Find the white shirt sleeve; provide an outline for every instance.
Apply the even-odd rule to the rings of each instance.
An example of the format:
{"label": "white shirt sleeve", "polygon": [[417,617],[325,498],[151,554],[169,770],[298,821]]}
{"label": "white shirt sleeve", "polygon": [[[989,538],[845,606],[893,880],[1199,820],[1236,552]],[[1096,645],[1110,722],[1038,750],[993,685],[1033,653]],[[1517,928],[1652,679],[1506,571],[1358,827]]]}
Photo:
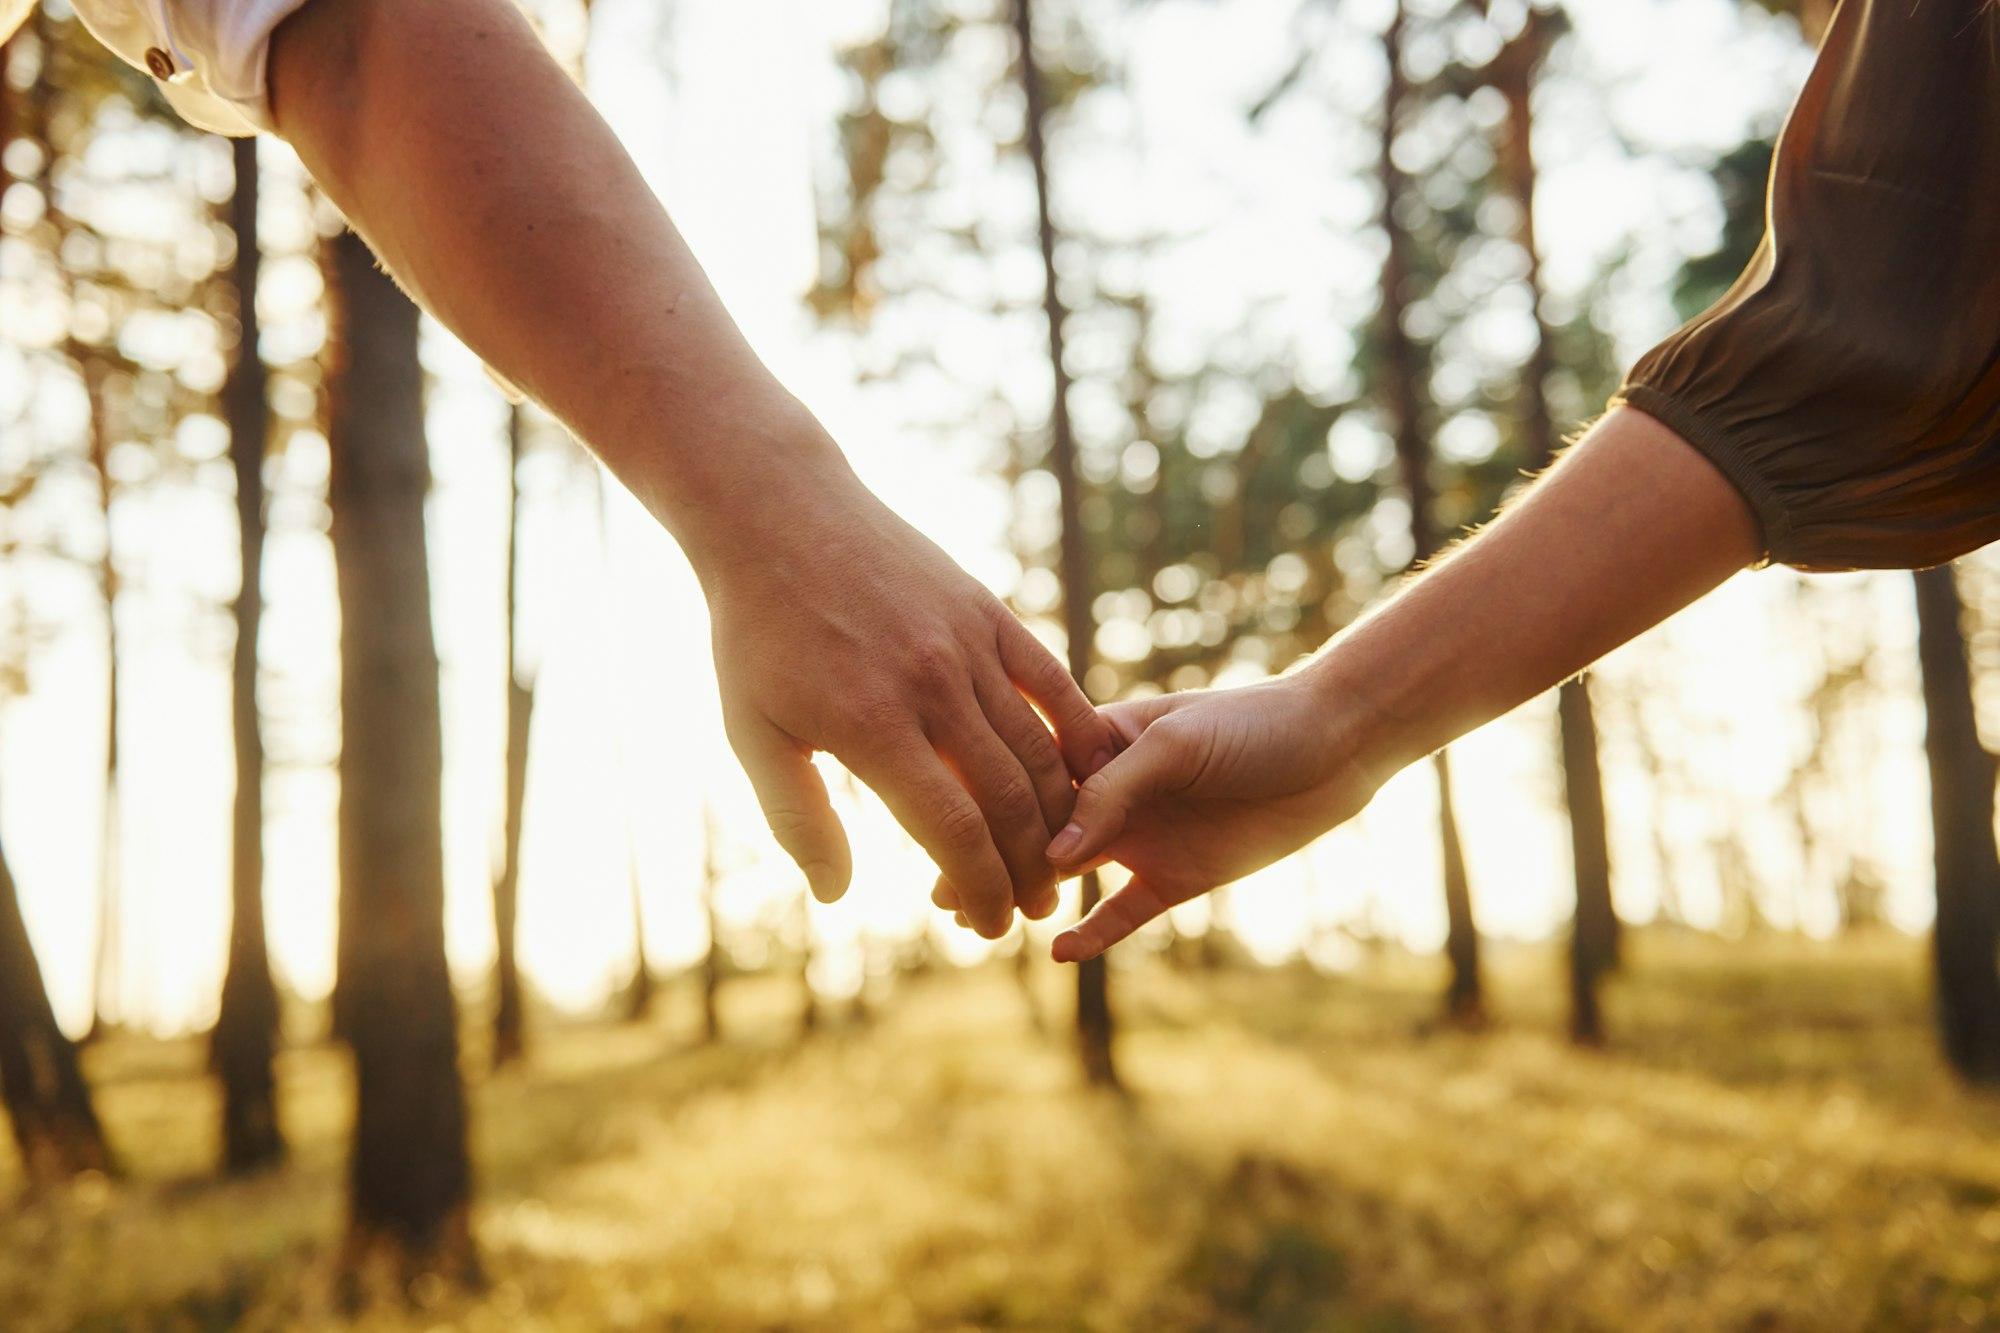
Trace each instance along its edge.
{"label": "white shirt sleeve", "polygon": [[153,75],[174,108],[194,126],[239,137],[272,129],[266,71],[270,38],[278,26],[308,0],[71,0],[83,23],[119,57]]}

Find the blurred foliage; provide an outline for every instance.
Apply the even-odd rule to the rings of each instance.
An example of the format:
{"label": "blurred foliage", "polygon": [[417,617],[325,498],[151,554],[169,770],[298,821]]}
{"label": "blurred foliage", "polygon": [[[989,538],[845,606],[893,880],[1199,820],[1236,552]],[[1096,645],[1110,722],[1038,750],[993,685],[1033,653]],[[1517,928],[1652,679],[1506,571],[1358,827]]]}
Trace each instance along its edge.
{"label": "blurred foliage", "polygon": [[1719,157],[1710,171],[1724,216],[1720,244],[1707,254],[1689,259],[1680,272],[1673,293],[1675,312],[1684,320],[1691,320],[1719,300],[1749,264],[1765,231],[1765,194],[1774,155],[1774,142],[1753,138]]}
{"label": "blurred foliage", "polygon": [[[1117,48],[1122,7],[1070,0],[1040,5],[1055,98],[1050,147],[1065,299],[1072,312],[1071,365],[1098,629],[1094,695],[1204,684],[1241,662],[1257,674],[1280,670],[1349,622],[1409,560],[1406,514],[1383,421],[1381,352],[1373,309],[1327,309],[1354,351],[1333,382],[1285,348],[1294,334],[1265,327],[1259,309],[1195,360],[1158,351],[1179,332],[1148,277],[1188,239],[1161,222],[1139,230],[1092,216],[1090,192],[1065,189],[1066,163],[1128,152],[1115,114],[1088,115],[1094,102],[1123,98],[1123,70],[1103,53]],[[1025,217],[1011,229],[978,205],[1024,175],[1005,6],[897,0],[881,33],[844,53],[850,95],[841,122],[839,168],[821,191],[822,278],[812,306],[881,378],[909,386],[943,373],[961,393],[957,417],[935,427],[1011,435],[1002,466],[1016,494],[1015,548],[1026,570],[1018,606],[1031,615],[1055,606],[1053,486],[1042,473],[1044,416],[1031,395],[1011,395],[1003,381],[967,386],[924,333],[945,309],[1010,330],[1040,324],[1039,294],[1006,279],[1033,241]],[[1397,209],[1412,238],[1409,332],[1418,350],[1430,432],[1438,439],[1436,524],[1449,533],[1484,520],[1538,451],[1518,433],[1522,340],[1495,327],[1525,314],[1524,267],[1493,143],[1502,121],[1479,64],[1452,60],[1415,85],[1397,147],[1416,186]],[[1605,283],[1548,303],[1557,369],[1547,389],[1565,428],[1598,411],[1618,375],[1610,340],[1596,321]],[[1299,59],[1239,110],[1253,129],[1273,115],[1300,114],[1351,124],[1350,90],[1339,85],[1326,46],[1364,35],[1320,24],[1301,6]],[[1509,49],[1467,36],[1496,22],[1473,4],[1451,4],[1413,18],[1412,43],[1434,49]],[[1560,43],[1567,23],[1558,11],[1535,19]]]}

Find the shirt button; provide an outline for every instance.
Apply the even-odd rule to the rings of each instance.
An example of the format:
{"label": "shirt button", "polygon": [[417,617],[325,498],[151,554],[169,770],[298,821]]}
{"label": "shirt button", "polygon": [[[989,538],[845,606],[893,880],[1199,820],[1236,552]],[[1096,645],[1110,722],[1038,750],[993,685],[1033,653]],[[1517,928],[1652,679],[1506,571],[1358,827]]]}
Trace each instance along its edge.
{"label": "shirt button", "polygon": [[146,50],[144,58],[147,69],[156,78],[162,80],[170,79],[176,72],[176,66],[172,57],[162,48],[154,47]]}

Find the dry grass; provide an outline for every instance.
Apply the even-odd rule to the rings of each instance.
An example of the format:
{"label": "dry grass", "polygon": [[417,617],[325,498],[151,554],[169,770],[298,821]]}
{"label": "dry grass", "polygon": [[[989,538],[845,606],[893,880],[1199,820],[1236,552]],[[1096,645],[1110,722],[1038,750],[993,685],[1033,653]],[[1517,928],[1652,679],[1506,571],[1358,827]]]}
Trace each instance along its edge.
{"label": "dry grass", "polygon": [[[1427,963],[1389,959],[1355,979],[1293,971],[1186,974],[1149,963],[1120,976],[1128,1100],[1079,1090],[1065,1043],[1035,1034],[1004,970],[910,984],[875,1023],[793,1042],[782,991],[739,990],[735,1041],[707,1051],[686,1046],[687,996],[654,1028],[581,1027],[547,1033],[532,1067],[479,1085],[480,1230],[493,1283],[476,1297],[434,1293],[425,1309],[370,1314],[367,1329],[912,1328],[1627,1329],[2000,1327],[2000,1099],[1962,1090],[1939,1068],[1928,1023],[1921,945],[1904,939],[1738,945],[1642,938],[1611,999],[1612,1049],[1578,1053],[1562,1042],[1554,957],[1525,951],[1495,960],[1499,1028],[1476,1037],[1423,1030],[1438,977]],[[193,1047],[132,1044],[92,1052],[93,1072],[131,1179],[0,1215],[0,1322],[9,1328],[329,1327],[326,1256],[337,1231],[345,1074],[330,1051],[288,1056],[286,1112],[299,1158],[284,1175],[243,1185],[207,1182],[213,1102]],[[1052,1011],[1062,976],[1042,969]]]}

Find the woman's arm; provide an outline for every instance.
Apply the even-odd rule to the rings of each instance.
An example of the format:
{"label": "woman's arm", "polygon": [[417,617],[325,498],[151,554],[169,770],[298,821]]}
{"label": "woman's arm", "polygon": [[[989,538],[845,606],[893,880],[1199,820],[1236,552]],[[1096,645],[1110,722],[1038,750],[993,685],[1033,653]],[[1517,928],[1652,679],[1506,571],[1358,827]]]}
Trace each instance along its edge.
{"label": "woman's arm", "polygon": [[1171,906],[1249,873],[1304,845],[1358,811],[1395,771],[1545,690],[1691,602],[1758,557],[1761,540],[1746,502],[1713,466],[1664,426],[1635,409],[1617,408],[1486,530],[1468,540],[1296,673],[1258,686],[1137,701],[1105,709],[1123,749],[1082,785],[1073,821],[1050,847],[1051,858],[1068,872],[1111,858],[1129,866],[1135,878],[1054,943],[1059,961],[1092,958]]}
{"label": "woman's arm", "polygon": [[862,488],[829,436],[756,359],[668,218],[604,122],[547,54],[509,0],[312,0],[279,28],[269,55],[273,121],[318,181],[413,295],[489,363],[567,423],[680,540],[709,597],[726,724],[777,837],[825,899],[839,895],[851,871],[848,848],[808,755],[827,749],[873,786],[970,900],[972,921],[989,936],[1004,932],[1015,904],[1037,915],[1053,908],[1053,877],[1042,851],[1074,800],[1064,760],[1023,692],[1043,707],[1079,766],[1106,742],[1104,728],[1057,662],[978,585]]}
{"label": "woman's arm", "polygon": [[1354,730],[1346,744],[1378,763],[1400,768],[1548,689],[1692,602],[1761,556],[1761,539],[1749,507],[1736,489],[1690,446],[1654,418],[1631,408],[1617,408],[1483,531],[1459,544],[1374,614],[1365,617],[1304,670],[1307,678]]}

